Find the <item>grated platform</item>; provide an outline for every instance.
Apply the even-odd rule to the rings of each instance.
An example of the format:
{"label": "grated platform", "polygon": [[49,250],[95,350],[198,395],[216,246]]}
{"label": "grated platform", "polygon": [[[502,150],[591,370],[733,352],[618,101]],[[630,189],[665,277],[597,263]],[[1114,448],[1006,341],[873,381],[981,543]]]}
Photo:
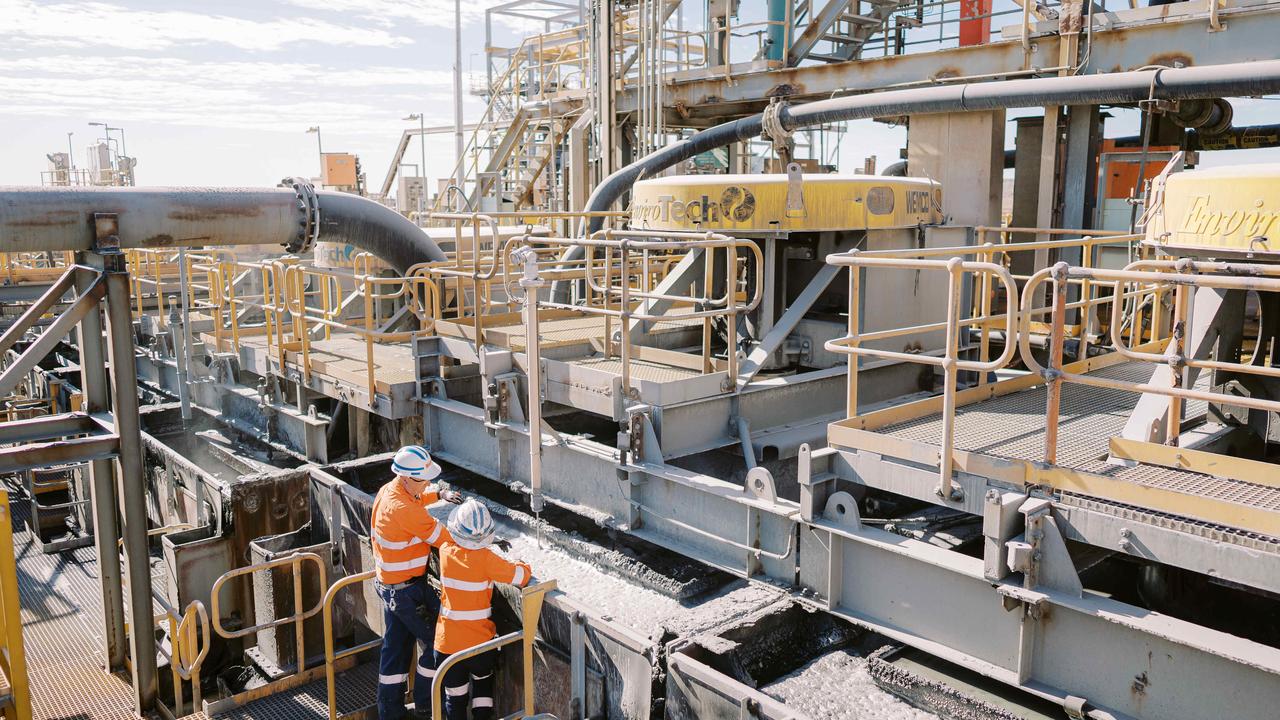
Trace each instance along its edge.
{"label": "grated platform", "polygon": [[[124,676],[106,673],[101,630],[101,602],[95,550],[90,546],[54,555],[44,555],[27,528],[30,502],[14,493],[11,500],[24,640],[35,720],[134,720],[132,687]],[[328,719],[326,684],[320,680],[214,716],[233,720]],[[340,712],[354,713],[373,703],[377,676],[376,663],[367,663],[337,675]],[[212,720],[203,713],[195,713],[184,720]]]}
{"label": "grated platform", "polygon": [[[1139,396],[1129,391],[1091,387],[1068,383],[1062,387],[1057,461],[1063,467],[1181,493],[1280,512],[1280,489],[1188,471],[1151,465],[1126,466],[1107,464],[1110,437],[1120,435]],[[1037,462],[1043,460],[1045,425],[1046,389],[1042,386],[957,408],[954,445],[959,450],[1018,460]],[[938,444],[943,425],[940,413],[884,427],[880,433],[924,443]],[[1145,382],[1150,378],[1154,365],[1132,361],[1097,371],[1096,376],[1132,383]],[[1205,403],[1193,402],[1187,404],[1187,417],[1205,413]],[[1195,387],[1208,390],[1209,373],[1202,373]]]}
{"label": "grated platform", "polygon": [[[322,679],[286,692],[281,692],[249,703],[241,707],[212,716],[216,720],[303,720],[328,718],[327,683]],[[368,662],[336,675],[336,694],[339,715],[347,715],[371,707],[374,701],[377,681],[377,666],[375,662]]]}
{"label": "grated platform", "polygon": [[105,661],[101,631],[101,602],[95,549],[82,548],[54,555],[45,555],[28,529],[29,501],[15,495],[11,499],[24,640],[33,705],[33,715],[35,719],[120,720],[134,718],[132,690],[125,678],[104,672]]}

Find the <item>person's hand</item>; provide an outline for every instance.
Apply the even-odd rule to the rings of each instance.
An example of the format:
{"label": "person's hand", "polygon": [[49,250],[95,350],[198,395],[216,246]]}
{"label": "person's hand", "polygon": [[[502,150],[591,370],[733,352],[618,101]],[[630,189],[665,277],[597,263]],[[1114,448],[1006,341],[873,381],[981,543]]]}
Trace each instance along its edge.
{"label": "person's hand", "polygon": [[463,502],[463,496],[458,490],[442,490],[440,493],[441,498],[447,502],[453,504],[458,505]]}
{"label": "person's hand", "polygon": [[496,539],[493,544],[496,547],[504,552],[511,552],[511,545],[509,541],[504,539]]}

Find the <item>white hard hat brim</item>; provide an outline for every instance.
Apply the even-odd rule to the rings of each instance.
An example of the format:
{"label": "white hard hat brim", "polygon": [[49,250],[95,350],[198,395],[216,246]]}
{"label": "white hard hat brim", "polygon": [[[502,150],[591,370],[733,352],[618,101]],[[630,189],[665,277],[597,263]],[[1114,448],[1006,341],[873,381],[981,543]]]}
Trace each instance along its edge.
{"label": "white hard hat brim", "polygon": [[442,469],[440,465],[434,461],[429,465],[417,473],[405,472],[393,467],[393,472],[398,475],[418,481],[429,481],[438,477],[442,473]]}

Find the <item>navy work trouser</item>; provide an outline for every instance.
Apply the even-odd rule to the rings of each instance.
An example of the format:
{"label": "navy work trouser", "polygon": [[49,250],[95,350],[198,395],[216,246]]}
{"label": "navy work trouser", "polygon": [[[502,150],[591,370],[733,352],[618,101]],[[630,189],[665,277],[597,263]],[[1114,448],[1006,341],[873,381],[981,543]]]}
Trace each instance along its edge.
{"label": "navy work trouser", "polygon": [[420,654],[416,669],[417,676],[414,683],[414,704],[418,712],[429,713],[431,685],[435,674],[434,653],[432,648],[439,609],[439,597],[423,578],[407,587],[392,589],[380,584],[375,587],[383,603],[384,634],[381,649],[377,695],[378,716],[380,720],[399,720],[406,715],[404,700],[414,641],[418,641]]}
{"label": "navy work trouser", "polygon": [[[446,720],[466,720],[469,699],[472,720],[489,720],[494,717],[494,678],[498,656],[497,651],[492,650],[459,662],[448,670],[443,678],[445,715]],[[436,651],[434,665],[438,666],[450,655]]]}

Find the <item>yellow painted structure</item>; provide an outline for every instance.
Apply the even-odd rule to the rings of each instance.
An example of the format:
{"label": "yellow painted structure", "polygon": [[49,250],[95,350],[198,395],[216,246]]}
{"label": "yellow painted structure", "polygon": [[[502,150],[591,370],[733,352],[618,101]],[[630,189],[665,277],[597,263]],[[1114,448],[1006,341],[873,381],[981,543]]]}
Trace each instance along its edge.
{"label": "yellow painted structure", "polygon": [[802,175],[799,194],[794,192],[785,174],[741,174],[664,177],[635,183],[630,214],[632,228],[660,230],[712,230],[740,234],[755,232],[800,232],[898,229],[942,222],[941,185],[928,179],[863,175]]}
{"label": "yellow painted structure", "polygon": [[1280,259],[1280,164],[1258,164],[1189,171],[1171,174],[1155,185],[1155,211],[1146,226],[1146,242],[1160,246],[1174,254],[1211,255],[1224,258],[1250,256],[1253,260]]}

